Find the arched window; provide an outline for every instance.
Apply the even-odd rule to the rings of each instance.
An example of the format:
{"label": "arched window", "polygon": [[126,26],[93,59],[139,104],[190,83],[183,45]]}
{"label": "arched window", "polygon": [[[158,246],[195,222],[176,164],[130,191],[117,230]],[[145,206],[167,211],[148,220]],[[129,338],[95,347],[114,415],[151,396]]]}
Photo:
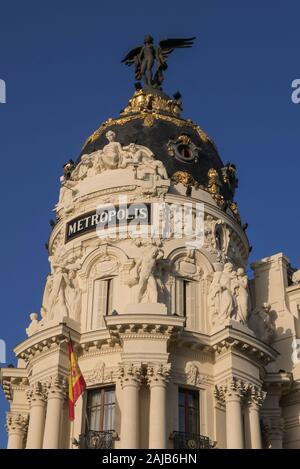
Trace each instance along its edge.
{"label": "arched window", "polygon": [[186,329],[194,328],[195,322],[197,299],[197,291],[198,283],[192,280],[187,279],[178,277],[176,279],[176,285],[175,289],[176,293],[175,297],[175,311],[178,316],[186,317]]}
{"label": "arched window", "polygon": [[114,278],[112,277],[110,278],[102,279],[98,279],[94,281],[93,295],[92,318],[92,329],[96,329],[100,328],[105,327],[104,317],[112,313],[113,303],[113,288]]}

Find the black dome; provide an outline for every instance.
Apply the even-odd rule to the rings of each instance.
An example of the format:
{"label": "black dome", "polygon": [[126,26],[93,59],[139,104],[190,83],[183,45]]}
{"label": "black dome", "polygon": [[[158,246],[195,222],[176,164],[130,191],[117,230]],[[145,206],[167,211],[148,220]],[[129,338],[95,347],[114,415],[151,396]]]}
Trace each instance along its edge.
{"label": "black dome", "polygon": [[[160,97],[154,97],[159,101],[159,105],[155,102],[157,108],[149,106],[149,101],[146,106],[137,108],[136,102],[132,103],[136,96],[144,96],[149,100],[149,96],[142,91],[136,93],[125,110],[118,119],[110,119],[101,125],[99,129],[94,132],[84,144],[78,163],[83,154],[89,154],[103,148],[107,144],[106,133],[109,129],[116,133],[116,140],[125,146],[134,143],[148,147],[153,153],[156,158],[163,162],[170,178],[178,171],[189,173],[200,186],[206,187],[208,182],[208,172],[212,167],[218,172],[220,180],[220,192],[226,200],[232,200],[232,195],[224,183],[221,170],[224,165],[212,140],[195,124],[189,120],[185,120],[178,117],[178,101],[165,101]],[[176,144],[180,144],[180,139],[186,137],[190,143],[190,147],[195,150],[196,158],[178,158],[170,152],[170,141]],[[177,109],[174,113],[174,106],[177,102]],[[164,101],[164,108],[160,105]],[[170,113],[171,105],[173,111]],[[165,108],[168,103],[168,109]]]}

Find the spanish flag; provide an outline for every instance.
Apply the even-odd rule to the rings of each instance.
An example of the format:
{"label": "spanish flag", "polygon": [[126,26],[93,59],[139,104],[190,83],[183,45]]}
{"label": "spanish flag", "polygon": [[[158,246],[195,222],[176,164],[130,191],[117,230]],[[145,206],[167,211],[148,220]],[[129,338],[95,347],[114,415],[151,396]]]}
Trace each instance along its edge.
{"label": "spanish flag", "polygon": [[81,394],[83,394],[86,388],[86,384],[77,362],[76,357],[73,350],[73,345],[71,339],[69,339],[68,345],[69,361],[70,365],[69,382],[69,418],[72,422],[75,418],[75,404]]}

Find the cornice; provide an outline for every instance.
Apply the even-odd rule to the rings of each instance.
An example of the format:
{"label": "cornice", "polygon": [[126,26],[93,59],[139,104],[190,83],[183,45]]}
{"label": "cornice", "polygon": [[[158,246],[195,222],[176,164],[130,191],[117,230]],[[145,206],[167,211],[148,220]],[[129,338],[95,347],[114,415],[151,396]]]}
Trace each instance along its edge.
{"label": "cornice", "polygon": [[182,333],[185,322],[185,318],[174,316],[141,314],[127,315],[110,316],[105,318],[106,324],[112,338],[118,341],[126,339],[131,339],[176,340],[180,335]]}
{"label": "cornice", "polygon": [[178,346],[206,352],[220,354],[227,351],[238,352],[265,365],[275,360],[279,354],[275,349],[253,336],[231,326],[226,326],[225,328],[217,332],[211,336],[194,332],[184,331],[177,343]]}

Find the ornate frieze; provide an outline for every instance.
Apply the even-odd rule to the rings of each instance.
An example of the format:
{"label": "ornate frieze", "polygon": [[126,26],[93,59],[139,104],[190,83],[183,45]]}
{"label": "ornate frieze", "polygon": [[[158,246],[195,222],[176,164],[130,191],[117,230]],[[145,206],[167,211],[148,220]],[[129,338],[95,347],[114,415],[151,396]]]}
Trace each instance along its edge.
{"label": "ornate frieze", "polygon": [[209,377],[205,374],[200,372],[201,368],[201,364],[199,362],[193,361],[189,361],[191,362],[187,362],[185,369],[186,381],[187,384],[195,386],[199,386],[203,384],[207,384],[209,381]]}
{"label": "ornate frieze", "polygon": [[106,362],[100,361],[98,361],[95,366],[92,370],[86,371],[84,373],[84,377],[87,384],[88,385],[102,384],[109,383],[113,382],[118,375],[118,369],[116,368],[108,368],[105,363]]}

